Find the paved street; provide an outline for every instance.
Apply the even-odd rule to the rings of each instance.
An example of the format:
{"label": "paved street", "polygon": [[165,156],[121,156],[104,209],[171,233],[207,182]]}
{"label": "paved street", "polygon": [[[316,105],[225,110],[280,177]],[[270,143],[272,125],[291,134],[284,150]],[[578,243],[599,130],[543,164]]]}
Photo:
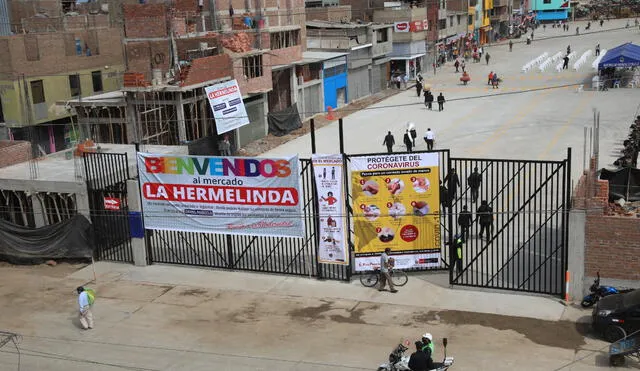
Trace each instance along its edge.
{"label": "paved street", "polygon": [[[456,358],[455,370],[553,370],[565,366],[565,370],[596,370],[607,361],[602,352],[606,344],[587,335],[588,325],[575,323],[575,319],[585,319],[590,312],[562,306],[550,298],[488,293],[443,288],[426,282],[421,275],[413,275],[397,295],[363,287],[358,281],[348,284],[304,278],[162,266],[139,268],[124,264],[99,263],[96,268],[98,279],[91,287],[96,289],[95,328],[85,332],[78,328],[75,287],[93,278],[91,266],[74,273],[77,268],[64,264],[53,267],[1,267],[0,276],[1,312],[0,329],[21,333],[21,370],[73,371],[78,370],[279,370],[322,371],[375,370],[397,343],[406,339],[413,341],[427,330],[437,338],[437,358],[442,357],[441,338],[449,338],[448,354]],[[18,358],[10,343],[0,351],[0,370],[16,370]],[[472,313],[474,300],[480,310],[509,315]],[[548,319],[516,317],[519,312],[540,317]]]}
{"label": "paved street", "polygon": [[[591,66],[593,55],[578,72],[571,69],[556,73],[554,62],[544,73],[535,68],[525,74],[521,72],[522,66],[547,51],[551,57],[558,52],[565,52],[568,45],[579,55],[600,43],[602,49],[609,49],[640,37],[637,27],[612,31],[607,29],[624,27],[626,20],[617,20],[605,23],[601,33],[599,26],[592,27],[595,33],[568,37],[553,37],[573,35],[575,31],[565,33],[559,29],[536,30],[533,44],[528,46],[523,42],[515,43],[511,54],[507,44],[486,47],[491,56],[490,64],[467,62],[467,69],[472,79],[470,85],[462,86],[451,62],[434,74],[432,69],[423,74],[436,96],[442,91],[447,101],[442,112],[428,111],[415,94],[415,89],[410,89],[366,109],[352,114],[344,119],[345,149],[347,153],[366,153],[387,151],[381,142],[388,129],[396,138],[396,151],[404,151],[402,136],[409,121],[416,123],[420,138],[429,126],[436,133],[436,148],[449,148],[453,157],[471,157],[556,160],[565,158],[568,146],[573,148],[573,177],[575,182],[582,170],[583,156],[584,127],[593,124],[593,107],[601,111],[601,167],[611,164],[619,157],[619,149],[638,108],[640,89],[611,89],[605,92],[590,91],[591,79],[596,71]],[[318,153],[334,153],[338,151],[338,122],[318,130],[316,138]],[[266,155],[299,153],[303,157],[311,156],[310,135],[305,135],[266,153]],[[504,80],[499,89],[493,89],[486,84],[489,71],[496,71]],[[576,84],[585,84],[585,92],[576,93]],[[421,140],[416,150],[426,150],[426,144]],[[578,22],[583,30],[585,22]]]}

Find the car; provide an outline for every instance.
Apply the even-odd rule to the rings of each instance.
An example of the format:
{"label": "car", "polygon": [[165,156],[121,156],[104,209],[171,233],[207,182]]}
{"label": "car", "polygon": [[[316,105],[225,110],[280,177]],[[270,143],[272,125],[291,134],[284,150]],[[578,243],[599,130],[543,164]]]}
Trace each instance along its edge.
{"label": "car", "polygon": [[596,305],[592,314],[592,325],[595,331],[601,335],[607,342],[615,342],[640,330],[640,290],[635,290],[628,293],[613,295],[601,298]]}

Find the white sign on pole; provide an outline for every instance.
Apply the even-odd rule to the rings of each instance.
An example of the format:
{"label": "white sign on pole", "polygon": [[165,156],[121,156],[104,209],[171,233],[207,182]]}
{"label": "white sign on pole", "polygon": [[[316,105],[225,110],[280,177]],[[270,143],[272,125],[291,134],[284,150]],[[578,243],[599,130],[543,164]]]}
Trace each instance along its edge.
{"label": "white sign on pole", "polygon": [[313,154],[312,158],[319,209],[319,230],[320,238],[319,242],[318,261],[322,263],[333,264],[349,264],[349,259],[346,238],[346,208],[344,196],[343,177],[343,160],[341,154],[329,155]]}
{"label": "white sign on pole", "polygon": [[243,126],[250,123],[238,84],[236,80],[233,80],[206,87],[205,89],[215,120],[218,134],[222,134]]}

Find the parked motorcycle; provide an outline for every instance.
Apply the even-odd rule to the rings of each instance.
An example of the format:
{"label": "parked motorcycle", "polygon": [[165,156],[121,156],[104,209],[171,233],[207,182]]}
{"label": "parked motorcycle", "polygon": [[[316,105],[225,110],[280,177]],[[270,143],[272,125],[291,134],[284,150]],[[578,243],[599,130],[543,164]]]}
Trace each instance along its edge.
{"label": "parked motorcycle", "polygon": [[[409,363],[410,355],[403,354],[408,350],[408,347],[400,343],[389,356],[389,362],[380,365],[377,370],[380,371],[410,371],[408,364]],[[442,363],[438,363],[434,362],[434,367],[431,371],[446,371],[454,362],[454,357],[447,357],[446,353],[446,349],[448,341],[447,338],[443,338],[444,354],[444,358]],[[405,342],[408,346],[409,341]]]}
{"label": "parked motorcycle", "polygon": [[597,273],[597,277],[594,282],[590,287],[590,294],[586,295],[581,302],[581,306],[587,308],[592,306],[599,301],[600,298],[616,294],[620,294],[630,292],[634,289],[618,289],[612,286],[600,286],[600,276],[598,271]]}

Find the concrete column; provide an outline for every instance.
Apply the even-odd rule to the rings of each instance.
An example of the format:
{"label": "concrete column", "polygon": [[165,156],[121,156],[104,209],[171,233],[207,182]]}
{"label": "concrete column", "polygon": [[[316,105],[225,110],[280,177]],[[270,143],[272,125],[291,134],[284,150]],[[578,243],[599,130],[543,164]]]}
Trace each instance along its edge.
{"label": "concrete column", "polygon": [[129,144],[137,142],[140,142],[139,133],[140,133],[139,128],[140,121],[136,114],[136,108],[133,103],[134,95],[131,93],[126,93],[126,99],[125,97],[126,105],[126,119],[127,141]]}
{"label": "concrete column", "polygon": [[75,200],[78,213],[86,217],[91,222],[91,218],[88,191],[86,183],[83,181],[79,182],[76,182],[76,186],[74,191],[75,195]]}
{"label": "concrete column", "polygon": [[570,274],[569,296],[574,301],[580,301],[584,295],[585,253],[585,247],[586,243],[585,239],[586,227],[586,210],[571,210],[569,216],[569,235],[568,258],[568,267]]}
{"label": "concrete column", "polygon": [[[127,202],[130,212],[142,212],[139,185],[137,180],[127,180]],[[131,237],[131,242],[134,261],[134,265],[139,266],[147,266],[147,253],[146,238],[135,238]]]}
{"label": "concrete column", "polygon": [[179,140],[181,144],[187,141],[186,128],[185,118],[184,113],[184,108],[182,96],[182,92],[177,92],[176,107],[178,126]]}
{"label": "concrete column", "polygon": [[264,122],[264,136],[267,136],[269,131],[267,116],[269,112],[268,100],[268,96],[266,92],[263,95],[263,110],[262,119]]}
{"label": "concrete column", "polygon": [[32,201],[32,205],[35,224],[35,227],[38,228],[45,226],[45,212],[43,204],[43,199],[41,198],[46,196],[39,193],[34,193],[31,197]]}

